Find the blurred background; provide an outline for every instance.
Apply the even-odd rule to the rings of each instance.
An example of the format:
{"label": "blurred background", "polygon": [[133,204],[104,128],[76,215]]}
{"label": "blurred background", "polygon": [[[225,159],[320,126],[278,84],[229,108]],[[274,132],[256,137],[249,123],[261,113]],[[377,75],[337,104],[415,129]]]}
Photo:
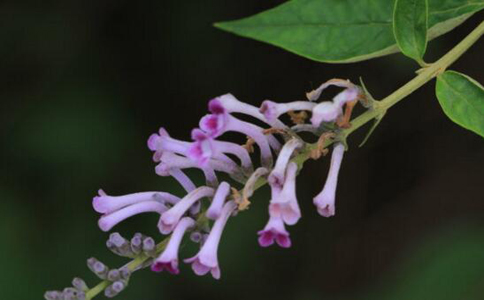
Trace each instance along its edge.
{"label": "blurred background", "polygon": [[[182,195],[182,191],[172,179],[157,177],[146,141],[161,126],[166,127],[172,136],[185,140],[206,110],[207,100],[230,91],[241,100],[258,106],[264,98],[285,102],[303,98],[306,92],[332,77],[347,78],[357,82],[360,75],[375,98],[383,98],[412,78],[418,65],[399,54],[353,64],[335,65],[316,63],[268,45],[234,36],[211,27],[213,22],[245,17],[274,6],[284,1],[27,1],[3,0],[0,4],[0,128],[1,144],[0,203],[0,294],[2,299],[41,299],[45,290],[60,289],[69,285],[73,276],[81,276],[92,286],[98,282],[85,266],[85,260],[93,255],[114,267],[124,264],[125,260],[110,253],[104,245],[108,235],[97,228],[98,214],[91,209],[91,200],[100,188],[113,195],[149,190],[165,190]],[[134,275],[127,290],[118,295],[119,299],[278,299],[484,299],[484,143],[482,138],[453,124],[443,113],[434,95],[435,82],[431,82],[391,109],[364,148],[357,148],[369,127],[364,127],[351,136],[341,171],[337,197],[337,215],[329,219],[318,216],[311,200],[322,188],[330,159],[308,162],[298,180],[298,195],[303,215],[298,225],[289,228],[294,245],[289,249],[258,247],[256,234],[267,222],[268,187],[256,195],[250,210],[229,221],[219,251],[222,280],[194,276],[189,266],[182,264],[179,277],[143,271]],[[457,43],[484,18],[480,12],[452,32],[430,43],[426,60],[434,61]],[[483,61],[484,43],[481,39],[451,69],[463,72],[484,84]],[[138,231],[156,236],[156,215],[143,215],[131,219],[115,229],[128,236]],[[188,245],[182,251],[182,257],[193,256],[196,246]]]}

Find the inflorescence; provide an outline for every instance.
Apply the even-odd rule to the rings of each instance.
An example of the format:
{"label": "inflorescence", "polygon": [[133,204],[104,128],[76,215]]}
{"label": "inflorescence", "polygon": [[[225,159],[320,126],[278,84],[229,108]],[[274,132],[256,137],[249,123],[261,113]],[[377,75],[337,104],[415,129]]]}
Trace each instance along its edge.
{"label": "inflorescence", "polygon": [[[349,127],[352,110],[358,101],[367,101],[364,91],[359,87],[346,80],[332,79],[306,95],[308,100],[280,104],[266,99],[259,108],[240,101],[229,93],[211,100],[208,107],[210,113],[201,118],[199,128],[193,129],[191,142],[176,140],[163,128],[148,138],[148,147],[153,153],[156,175],[173,177],[187,192],[183,197],[160,191],[141,192],[120,196],[110,196],[101,189],[92,202],[94,210],[101,214],[98,224],[101,230],[107,231],[128,218],[141,213],[154,212],[160,215],[157,226],[160,233],[169,237],[157,246],[154,239],[137,233],[129,240],[116,233],[111,234],[106,244],[114,254],[143,261],[135,266],[128,264],[119,269],[111,269],[93,257],[88,260],[88,268],[105,282],[102,288],[107,297],[114,297],[127,286],[131,273],[148,266],[155,272],[179,273],[179,249],[184,236],[189,236],[192,241],[200,244],[200,251],[191,258],[184,259],[198,276],[210,273],[217,280],[221,275],[217,252],[224,228],[229,218],[248,208],[250,198],[263,180],[271,186],[271,198],[268,208],[269,219],[265,227],[258,232],[258,243],[265,248],[275,243],[284,248],[291,247],[290,233],[285,228],[296,224],[302,216],[296,196],[296,177],[302,165],[294,159],[298,153],[306,151],[308,158],[317,159],[327,153],[328,140],[334,144],[329,172],[323,190],[312,200],[319,214],[327,218],[335,214],[335,197],[338,175],[345,148],[345,140],[337,133],[342,129]],[[44,295],[47,300],[90,299],[89,289],[82,279],[74,278],[73,287],[58,291],[49,291]],[[189,168],[201,169],[205,177],[206,185],[197,187],[184,171]],[[330,86],[336,86],[344,89],[330,101],[317,102],[323,90]],[[219,139],[225,132],[237,132],[247,137],[247,142],[243,145]],[[310,132],[320,139],[311,146],[300,137],[301,132]],[[238,113],[266,124],[265,127],[237,118]],[[221,172],[227,174],[234,182],[220,181],[218,176]],[[252,154],[255,150],[256,145],[260,156],[257,168]],[[288,125],[279,118],[286,113],[294,124]],[[312,116],[307,122],[309,112]],[[201,202],[208,199],[207,204]]]}

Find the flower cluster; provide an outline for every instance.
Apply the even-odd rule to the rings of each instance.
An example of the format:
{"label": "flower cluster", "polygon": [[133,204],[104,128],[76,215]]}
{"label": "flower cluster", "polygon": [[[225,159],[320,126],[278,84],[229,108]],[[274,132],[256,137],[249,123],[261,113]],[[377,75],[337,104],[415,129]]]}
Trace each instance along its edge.
{"label": "flower cluster", "polygon": [[[112,197],[101,190],[93,200],[93,207],[101,216],[98,223],[101,230],[108,231],[127,218],[142,213],[153,212],[159,214],[158,229],[162,235],[171,235],[165,248],[150,260],[151,270],[156,272],[167,271],[173,274],[179,274],[179,250],[184,236],[190,235],[191,240],[200,243],[199,252],[183,261],[190,264],[197,275],[206,275],[209,271],[216,280],[221,276],[217,253],[222,234],[229,218],[236,215],[238,211],[246,209],[250,203],[249,199],[261,181],[267,181],[271,189],[271,198],[268,204],[269,219],[264,228],[258,232],[260,246],[267,247],[275,243],[284,248],[292,246],[286,226],[295,225],[302,216],[296,195],[296,179],[300,166],[293,160],[297,154],[307,150],[307,145],[298,134],[302,131],[317,133],[322,138],[327,137],[325,126],[333,124],[331,132],[349,125],[349,118],[353,107],[362,95],[360,88],[346,80],[332,79],[307,95],[308,100],[283,103],[265,100],[259,108],[240,101],[229,93],[212,99],[208,105],[209,114],[202,117],[197,128],[192,131],[192,141],[182,141],[174,138],[163,128],[148,138],[148,147],[153,153],[156,175],[173,177],[187,193],[182,197],[161,191],[150,191]],[[335,138],[330,170],[323,190],[315,197],[313,202],[322,216],[329,217],[335,214],[335,193],[338,174],[345,147]],[[126,257],[136,257],[143,249],[143,242],[154,251],[154,241],[145,239],[139,234],[129,241],[116,234],[112,234],[107,244],[113,252]],[[322,90],[332,85],[344,88],[332,101],[317,102]],[[194,168],[203,172],[206,184],[198,187],[184,172],[189,168]],[[248,139],[244,145],[219,139],[227,132],[237,132]],[[289,114],[297,125],[288,125],[279,118],[284,114]],[[219,181],[220,172],[229,175],[233,182]],[[325,153],[323,143],[318,143],[319,147],[313,151]],[[252,157],[256,145],[261,158]],[[259,124],[267,124],[262,127],[246,119],[254,119]],[[311,114],[310,123],[305,122],[309,112]],[[238,115],[245,115],[242,120]]]}

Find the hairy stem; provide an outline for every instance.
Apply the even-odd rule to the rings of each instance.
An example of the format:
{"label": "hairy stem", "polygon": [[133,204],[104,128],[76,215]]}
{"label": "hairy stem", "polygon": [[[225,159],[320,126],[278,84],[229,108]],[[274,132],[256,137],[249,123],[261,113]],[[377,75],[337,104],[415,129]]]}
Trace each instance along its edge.
{"label": "hairy stem", "polygon": [[[478,26],[456,46],[434,63],[426,65],[417,76],[394,92],[382,100],[376,102],[373,108],[360,115],[351,122],[351,127],[343,130],[339,133],[340,139],[344,139],[357,129],[378,116],[435,77],[443,72],[475,43],[484,33],[484,22]],[[307,145],[304,149],[300,151],[298,155],[292,159],[301,168],[305,161],[309,159],[311,150],[317,148],[317,143]],[[104,280],[89,290],[86,294],[86,300],[90,300],[100,293],[112,283],[108,280]],[[128,269],[133,272],[151,258],[145,255],[141,255],[127,264]],[[157,249],[156,254],[161,253],[167,244],[169,236],[157,245]],[[255,184],[254,191],[265,185],[267,182],[264,178],[260,178]],[[333,143],[333,140],[328,139],[325,143],[326,147]]]}

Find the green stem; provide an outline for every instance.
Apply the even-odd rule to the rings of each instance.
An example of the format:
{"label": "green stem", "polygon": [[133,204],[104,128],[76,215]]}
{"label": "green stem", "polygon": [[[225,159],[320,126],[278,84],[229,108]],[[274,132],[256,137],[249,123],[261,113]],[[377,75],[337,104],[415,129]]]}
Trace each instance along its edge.
{"label": "green stem", "polygon": [[458,44],[446,54],[437,61],[422,70],[419,75],[382,100],[383,101],[376,102],[375,108],[364,113],[351,121],[352,126],[350,128],[343,130],[342,134],[346,137],[351,134],[351,133],[394,105],[413,92],[438,75],[443,72],[475,43],[484,33],[484,22],[481,22],[475,29]]}
{"label": "green stem", "polygon": [[[407,96],[441,73],[455,61],[473,45],[484,33],[484,21],[478,26],[472,32],[457,45],[437,61],[424,68],[420,74],[403,86],[382,100],[375,103],[374,107],[351,121],[352,127],[342,130],[340,134],[344,139],[357,129],[378,116]],[[301,167],[310,157],[310,151],[316,147],[316,144],[308,144],[293,160]],[[100,293],[113,282],[105,280],[89,290],[86,294],[86,300],[90,300]],[[127,267],[132,271],[136,270],[139,266],[143,265],[150,257],[145,255],[141,255],[128,263]],[[157,253],[161,253],[170,238],[166,238],[157,245]],[[256,184],[254,190],[258,189],[267,183],[266,179],[260,178]],[[326,146],[330,145],[332,141],[328,139]]]}

